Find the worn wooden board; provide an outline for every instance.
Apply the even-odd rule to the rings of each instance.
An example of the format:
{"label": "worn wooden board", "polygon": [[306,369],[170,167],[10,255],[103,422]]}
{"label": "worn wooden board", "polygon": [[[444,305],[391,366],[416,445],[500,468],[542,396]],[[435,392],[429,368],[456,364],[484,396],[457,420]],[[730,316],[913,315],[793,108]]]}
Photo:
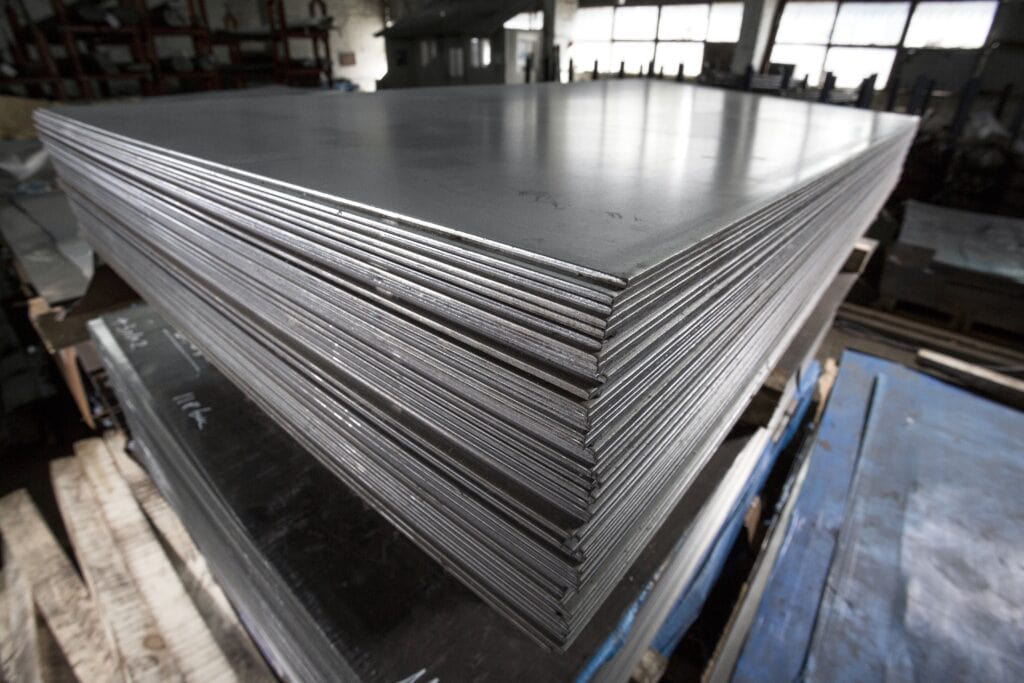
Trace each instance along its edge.
{"label": "worn wooden board", "polygon": [[125,438],[123,432],[113,431],[104,435],[104,442],[118,470],[147,517],[175,556],[173,560],[184,587],[209,627],[214,638],[242,680],[249,682],[275,680],[241,624],[233,608],[212,575],[202,554],[196,546],[178,516],[159,492],[147,473],[125,451]]}
{"label": "worn wooden board", "polygon": [[0,673],[5,681],[13,683],[34,683],[43,681],[37,635],[35,612],[29,583],[11,554],[4,548],[3,570],[0,574]]}
{"label": "worn wooden board", "polygon": [[185,680],[161,633],[153,613],[137,586],[109,528],[78,460],[74,458],[63,458],[51,462],[51,474],[58,505],[76,552],[76,556],[100,612],[103,624],[121,655],[126,678],[133,681],[174,681]]}
{"label": "worn wooden board", "polygon": [[1017,408],[1024,409],[1024,381],[954,357],[927,349],[919,349],[915,358],[919,365],[937,370],[942,374],[967,387]]}
{"label": "worn wooden board", "polygon": [[75,674],[82,681],[122,681],[118,656],[108,640],[93,599],[37,510],[26,491],[20,489],[0,500],[0,528],[11,557],[21,566],[31,585],[33,600]]}
{"label": "worn wooden board", "polygon": [[176,663],[183,678],[204,683],[237,680],[237,676],[183,586],[178,576],[127,485],[120,475],[103,441],[97,438],[76,442],[74,448],[84,473],[95,492],[101,514],[105,518],[116,546],[123,556],[126,569],[151,609],[160,636]]}

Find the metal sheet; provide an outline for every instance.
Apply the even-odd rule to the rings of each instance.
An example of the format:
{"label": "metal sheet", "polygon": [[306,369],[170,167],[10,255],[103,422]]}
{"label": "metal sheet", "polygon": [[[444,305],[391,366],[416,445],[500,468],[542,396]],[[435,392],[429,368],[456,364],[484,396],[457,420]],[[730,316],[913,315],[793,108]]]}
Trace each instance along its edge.
{"label": "metal sheet", "polygon": [[284,183],[300,194],[317,193],[338,201],[376,209],[380,213],[506,250],[520,250],[620,280],[631,278],[725,225],[847,160],[850,156],[915,125],[909,117],[673,83],[633,80],[619,83],[603,81],[562,86],[486,86],[463,89],[422,89],[316,98],[316,107],[288,96],[145,102],[137,106],[107,105],[56,108],[53,113],[157,147],[255,175],[251,180]]}

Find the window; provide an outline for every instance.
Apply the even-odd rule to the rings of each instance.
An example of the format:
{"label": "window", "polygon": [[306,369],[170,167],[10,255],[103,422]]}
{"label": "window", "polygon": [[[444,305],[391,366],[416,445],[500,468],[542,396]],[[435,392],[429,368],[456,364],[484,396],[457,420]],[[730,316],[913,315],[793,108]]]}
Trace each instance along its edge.
{"label": "window", "polygon": [[830,42],[839,45],[864,45],[893,46],[898,45],[910,11],[910,2],[846,2],[840,5]]}
{"label": "window", "polygon": [[691,41],[704,39],[708,30],[709,5],[699,4],[701,5],[685,5],[667,6],[662,8],[658,32],[658,39],[662,41],[681,40]]}
{"label": "window", "polygon": [[824,62],[824,71],[833,73],[836,78],[836,88],[858,88],[863,80],[873,74],[877,74],[876,89],[880,89],[888,80],[896,52],[896,48],[830,47]]}
{"label": "window", "polygon": [[777,43],[828,44],[837,9],[837,2],[786,2],[778,27],[775,39]]}
{"label": "window", "polygon": [[505,21],[502,28],[517,30],[542,30],[544,25],[543,11],[536,11],[534,12],[522,12]]}
{"label": "window", "polygon": [[464,49],[460,46],[453,46],[448,48],[447,52],[448,62],[448,74],[450,78],[459,79],[464,78]]}
{"label": "window", "polygon": [[491,62],[491,44],[489,38],[474,38],[470,38],[470,65],[474,68],[485,68],[490,66]]}
{"label": "window", "polygon": [[826,46],[790,44],[776,44],[772,47],[770,61],[774,63],[794,65],[793,80],[799,81],[807,77],[808,85],[815,86],[820,85],[827,50]]}
{"label": "window", "polygon": [[636,7],[623,7],[617,8],[614,15],[613,30],[613,40],[654,40],[657,32],[659,11],[659,6],[638,6]]}
{"label": "window", "polygon": [[994,0],[960,1],[922,2],[918,4],[910,21],[903,46],[911,48],[978,48],[984,46],[996,11],[999,3]]}
{"label": "window", "polygon": [[739,40],[743,14],[743,2],[722,2],[712,4],[710,9],[708,29],[706,41],[717,43],[735,43]]}
{"label": "window", "polygon": [[420,62],[421,66],[426,66],[433,62],[438,57],[438,44],[436,40],[424,40],[419,43],[420,51]]}
{"label": "window", "polygon": [[610,41],[614,17],[614,7],[595,7],[593,8],[580,8],[575,15],[574,24],[574,41]]}
{"label": "window", "polygon": [[886,87],[901,37],[909,15],[910,3],[906,1],[888,2],[878,0],[871,2],[788,2],[784,5],[770,59],[774,63],[795,65],[793,79],[800,80],[806,77],[809,85],[820,86],[827,71],[835,75],[837,88],[857,88],[866,77],[876,73],[875,89],[882,89]]}
{"label": "window", "polygon": [[575,15],[570,55],[578,73],[591,71],[596,60],[600,73],[615,73],[623,62],[627,73],[647,72],[651,62],[667,76],[674,76],[682,63],[687,76],[697,76],[703,68],[704,41],[729,43],[738,41],[743,12],[742,2],[714,3],[590,7],[580,8]]}
{"label": "window", "polygon": [[912,16],[910,1],[862,1],[847,2],[788,2],[784,5],[770,58],[772,62],[795,64],[794,79],[802,79],[806,74],[809,85],[820,85],[824,72],[835,74],[837,87],[855,88],[870,74],[877,74],[876,90],[886,87],[904,29],[903,47],[978,48],[985,44],[998,6],[998,0],[924,0],[915,6]]}
{"label": "window", "polygon": [[680,63],[684,68],[684,75],[691,76],[699,75],[703,64],[704,42],[665,42],[658,44],[655,66],[656,71],[663,72],[666,77],[673,77],[677,74]]}

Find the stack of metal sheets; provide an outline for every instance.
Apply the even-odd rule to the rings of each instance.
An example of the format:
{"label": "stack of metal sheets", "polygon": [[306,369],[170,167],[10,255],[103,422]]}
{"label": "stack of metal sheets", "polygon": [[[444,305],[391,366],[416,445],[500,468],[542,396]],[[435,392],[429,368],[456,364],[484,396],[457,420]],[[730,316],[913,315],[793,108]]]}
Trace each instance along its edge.
{"label": "stack of metal sheets", "polygon": [[36,115],[84,231],[99,253],[176,327],[187,333],[227,376],[347,484],[479,595],[542,643],[562,648],[576,637],[703,466],[891,190],[916,127],[913,118],[675,84],[635,82],[403,91],[364,96],[230,98],[54,109]]}
{"label": "stack of metal sheets", "polygon": [[189,340],[146,305],[138,305],[90,321],[89,330],[122,407],[132,438],[130,447],[183,520],[240,617],[283,681],[406,681],[421,671],[420,681],[525,680],[540,683],[586,680],[613,652],[606,641],[644,623],[643,614],[624,622],[623,615],[637,612],[636,602],[668,557],[683,551],[676,547],[680,537],[700,539],[707,545],[684,556],[687,561],[706,557],[712,541],[692,532],[692,525],[750,443],[743,432],[723,444],[623,580],[566,653],[543,650],[476,597],[352,492],[232,385]]}

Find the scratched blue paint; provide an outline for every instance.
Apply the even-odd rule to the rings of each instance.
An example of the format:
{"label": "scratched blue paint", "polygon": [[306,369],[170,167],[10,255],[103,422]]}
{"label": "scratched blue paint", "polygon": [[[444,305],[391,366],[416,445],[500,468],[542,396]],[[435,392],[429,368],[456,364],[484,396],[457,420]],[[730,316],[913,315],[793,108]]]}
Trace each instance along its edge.
{"label": "scratched blue paint", "polygon": [[1024,414],[899,365],[847,351],[780,554],[732,678],[742,681],[984,680],[1024,681],[1024,501],[1019,493],[1024,486]]}
{"label": "scratched blue paint", "polygon": [[652,643],[653,648],[666,657],[671,654],[699,615],[710,591],[719,577],[737,537],[742,529],[744,517],[754,498],[762,489],[779,455],[792,441],[801,427],[814,398],[814,390],[820,375],[820,366],[815,360],[802,376],[796,394],[797,406],[779,440],[768,444],[720,535],[716,540],[708,559],[691,586],[684,590]]}
{"label": "scratched blue paint", "polygon": [[733,681],[794,681],[799,677],[811,637],[821,593],[829,570],[837,536],[845,513],[847,493],[854,474],[861,436],[868,416],[868,401],[881,361],[848,353],[843,354],[841,369],[816,438],[804,483],[794,507],[779,556],[763,593],[761,605],[734,671]]}
{"label": "scratched blue paint", "polygon": [[[653,641],[652,647],[667,656],[673,651],[699,614],[710,590],[719,576],[742,525],[743,518],[754,497],[762,488],[779,454],[786,448],[798,431],[813,400],[814,389],[820,375],[820,366],[815,360],[802,376],[796,393],[797,407],[779,440],[767,446],[751,475],[741,495],[737,500],[727,522],[710,548],[708,558],[690,585],[679,587],[680,593],[672,610]],[[634,602],[626,609],[617,626],[597,650],[577,676],[576,683],[588,683],[605,663],[611,660],[621,647],[632,628],[637,614],[653,587],[653,582],[649,582]]]}

